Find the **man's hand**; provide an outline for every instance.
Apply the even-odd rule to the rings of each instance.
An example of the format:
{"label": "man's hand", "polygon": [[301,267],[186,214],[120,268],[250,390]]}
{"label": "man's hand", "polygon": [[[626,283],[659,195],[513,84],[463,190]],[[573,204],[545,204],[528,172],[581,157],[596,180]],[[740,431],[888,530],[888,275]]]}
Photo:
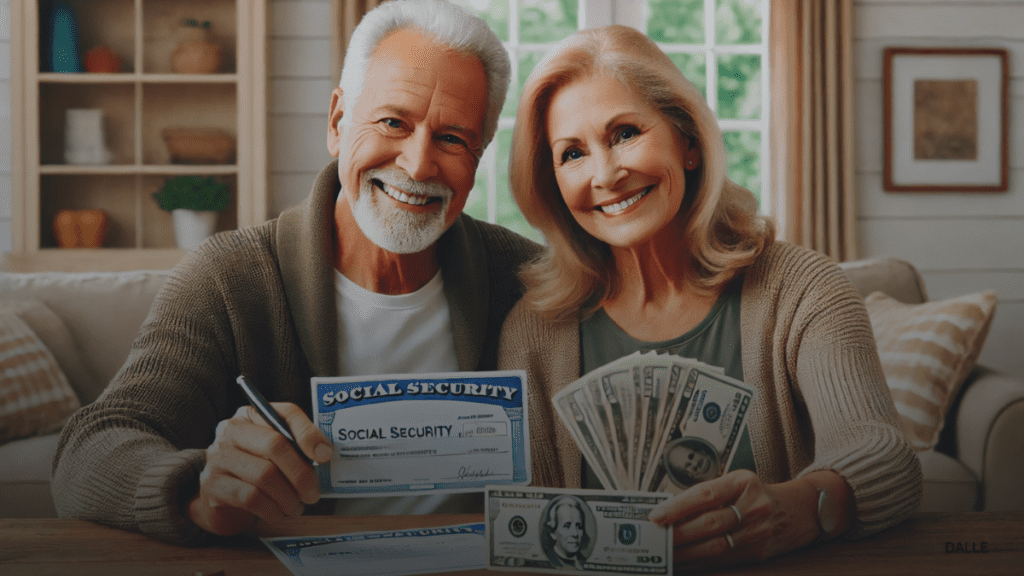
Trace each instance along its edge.
{"label": "man's hand", "polygon": [[[190,520],[204,530],[220,535],[234,535],[251,526],[258,518],[269,521],[303,514],[305,504],[315,504],[321,495],[314,468],[298,454],[290,442],[274,430],[250,406],[243,406],[230,419],[219,422],[213,444],[207,449],[206,465],[200,476],[199,491],[188,504],[187,513]],[[328,463],[333,451],[328,439],[309,419],[298,406],[290,403],[271,403],[287,424],[303,452],[318,463]]]}

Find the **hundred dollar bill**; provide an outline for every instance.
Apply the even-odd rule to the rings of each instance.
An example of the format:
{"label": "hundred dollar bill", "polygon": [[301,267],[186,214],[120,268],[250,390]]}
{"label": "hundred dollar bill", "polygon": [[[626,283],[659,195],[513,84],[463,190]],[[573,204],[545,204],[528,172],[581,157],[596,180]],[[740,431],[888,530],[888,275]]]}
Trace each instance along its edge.
{"label": "hundred dollar bill", "polygon": [[640,442],[636,448],[638,456],[636,467],[636,473],[632,487],[637,489],[644,478],[652,455],[652,450],[658,435],[661,412],[663,411],[663,399],[666,393],[669,366],[663,359],[651,358],[642,370],[644,405],[645,409],[642,415],[642,420],[640,428]]}
{"label": "hundred dollar bill", "polygon": [[[695,365],[676,357],[669,357],[668,364],[668,382],[665,401],[662,403],[665,408],[655,432],[654,444],[651,459],[651,465],[647,467],[646,472],[639,485],[639,489],[653,491],[660,482],[664,475],[664,467],[659,465],[664,447],[671,437],[671,433],[681,422],[688,403],[689,398],[692,393],[692,385],[687,387],[688,376]],[[657,476],[657,483],[652,479]]]}
{"label": "hundred dollar bill", "polygon": [[588,420],[572,394],[558,394],[553,399],[554,405],[560,416],[567,425],[584,457],[590,462],[596,474],[605,487],[616,487],[616,481],[608,462],[603,456],[594,433],[592,424]]}
{"label": "hundred dollar bill", "polygon": [[609,434],[610,441],[615,445],[615,451],[621,459],[615,486],[604,485],[606,488],[623,489],[631,489],[635,487],[632,479],[635,475],[636,461],[636,448],[639,438],[642,404],[642,371],[646,357],[653,355],[636,352],[628,356],[624,357],[591,371],[584,379],[597,378],[604,393],[603,401],[608,412],[619,415],[613,418],[612,429]]}
{"label": "hundred dollar bill", "polygon": [[619,477],[623,477],[626,469],[625,460],[621,452],[621,447],[615,440],[615,429],[614,418],[611,407],[608,403],[601,385],[596,378],[589,378],[579,381],[583,383],[582,390],[585,394],[585,404],[596,417],[597,422],[600,426],[598,430],[599,440],[604,451],[604,457],[609,459],[610,465]]}
{"label": "hundred dollar bill", "polygon": [[659,472],[663,472],[666,478],[657,484],[659,490],[676,491],[716,477],[728,470],[735,454],[735,449],[745,427],[749,410],[754,393],[752,388],[740,381],[700,367],[696,367],[690,370],[687,385],[689,394],[688,405],[681,412],[686,416],[672,431],[673,438],[665,444],[659,463]]}
{"label": "hundred dollar bill", "polygon": [[655,505],[670,496],[665,494],[592,490],[574,490],[526,487],[488,486],[486,490],[486,516],[489,547],[488,569],[526,572],[539,572],[601,574],[670,574],[672,569],[672,528],[652,523],[646,518]]}

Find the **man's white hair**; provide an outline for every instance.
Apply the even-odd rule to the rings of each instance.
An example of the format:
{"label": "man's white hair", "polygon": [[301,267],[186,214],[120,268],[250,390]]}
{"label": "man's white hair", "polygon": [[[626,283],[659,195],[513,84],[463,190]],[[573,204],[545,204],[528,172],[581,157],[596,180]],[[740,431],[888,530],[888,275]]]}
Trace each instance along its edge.
{"label": "man's white hair", "polygon": [[[443,0],[391,0],[382,4],[365,15],[353,32],[346,54],[339,85],[343,91],[345,110],[352,111],[362,91],[371,58],[379,43],[393,32],[404,29],[413,29],[460,54],[476,57],[482,64],[487,78],[487,107],[485,111],[481,150],[489,144],[495,133],[510,81],[511,69],[508,55],[498,38],[483,20]],[[340,123],[346,124],[347,113]]]}

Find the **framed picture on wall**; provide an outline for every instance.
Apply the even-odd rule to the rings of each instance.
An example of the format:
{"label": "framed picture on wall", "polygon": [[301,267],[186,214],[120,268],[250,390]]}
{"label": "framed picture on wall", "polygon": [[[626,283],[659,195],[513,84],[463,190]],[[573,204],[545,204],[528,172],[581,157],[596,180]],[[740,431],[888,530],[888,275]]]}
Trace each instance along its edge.
{"label": "framed picture on wall", "polygon": [[1008,150],[1009,126],[1009,64],[1007,50],[980,48],[887,48],[884,52],[883,80],[884,88],[884,190],[892,192],[994,192],[1007,190],[1009,177]]}

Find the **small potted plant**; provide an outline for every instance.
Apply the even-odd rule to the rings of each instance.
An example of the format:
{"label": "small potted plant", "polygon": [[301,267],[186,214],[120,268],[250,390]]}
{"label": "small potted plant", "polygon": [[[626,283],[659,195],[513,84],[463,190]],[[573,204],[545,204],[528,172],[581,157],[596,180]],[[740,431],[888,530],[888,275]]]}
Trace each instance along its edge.
{"label": "small potted plant", "polygon": [[217,214],[225,209],[229,202],[228,185],[216,181],[213,177],[186,175],[166,179],[164,186],[153,195],[162,210],[171,211],[174,221],[175,236],[179,248],[189,250],[194,248],[215,232]]}

